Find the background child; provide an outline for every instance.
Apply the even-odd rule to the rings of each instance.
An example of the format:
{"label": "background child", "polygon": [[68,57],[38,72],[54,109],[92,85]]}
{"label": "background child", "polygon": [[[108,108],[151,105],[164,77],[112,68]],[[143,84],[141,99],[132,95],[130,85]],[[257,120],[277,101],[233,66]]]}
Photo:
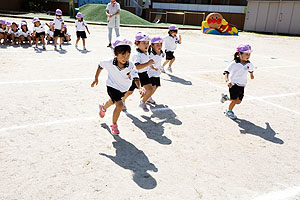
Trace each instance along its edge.
{"label": "background child", "polygon": [[77,38],[75,46],[76,48],[78,47],[78,43],[81,37],[83,44],[83,50],[86,50],[85,43],[85,39],[87,38],[85,30],[90,34],[89,30],[85,21],[84,19],[83,21],[83,17],[82,13],[79,12],[76,16],[77,19],[75,23],[76,28],[76,32]]}
{"label": "background child", "polygon": [[132,42],[122,37],[118,37],[113,45],[114,49],[115,58],[110,60],[105,61],[101,61],[96,72],[95,79],[91,85],[93,87],[98,84],[98,78],[103,68],[105,68],[108,72],[108,78],[106,82],[107,87],[107,91],[110,98],[105,104],[99,106],[100,110],[99,114],[101,118],[103,118],[108,108],[114,104],[116,106],[114,110],[111,128],[112,130],[112,134],[116,135],[120,133],[118,129],[117,122],[121,111],[123,106],[122,98],[131,86],[133,80],[141,92],[140,83],[138,79],[138,75],[135,67],[132,62],[129,62],[130,55]]}
{"label": "background child", "polygon": [[48,26],[47,22],[46,24],[49,28],[47,31],[46,36],[47,44],[50,44],[51,41],[54,41],[54,22],[50,22]]}
{"label": "background child", "polygon": [[[136,39],[135,43],[138,48],[137,47],[137,52],[133,57],[133,61],[138,71],[138,73],[142,87],[144,87],[146,91],[141,100],[139,106],[140,107],[146,112],[150,111],[147,107],[146,102],[150,97],[153,91],[153,88],[149,77],[147,72],[149,67],[150,66],[154,64],[153,60],[149,58],[148,50],[149,48],[149,41],[152,39],[146,33],[142,32],[138,32],[136,35]],[[127,97],[131,95],[136,87],[136,86],[133,82],[132,85],[129,90],[125,95],[123,99],[124,103]]]}
{"label": "background child", "polygon": [[33,20],[34,25],[33,30],[33,36],[35,39],[35,46],[36,50],[38,47],[38,43],[40,38],[42,41],[44,51],[46,49],[45,44],[45,25],[44,23],[40,23],[40,22],[39,18],[35,17]]}
{"label": "background child", "polygon": [[175,60],[174,51],[176,50],[177,46],[177,44],[181,44],[181,36],[180,34],[177,38],[178,28],[176,25],[172,25],[168,27],[170,28],[169,29],[168,36],[164,38],[165,46],[166,57],[166,61],[163,63],[162,72],[166,72],[164,70],[164,66],[169,63],[169,67],[167,68],[169,72],[172,72],[172,64],[173,64]]}
{"label": "background child", "polygon": [[19,28],[18,29],[19,25],[17,23],[13,22],[10,29],[9,29],[8,33],[12,43],[17,44],[19,43],[19,39],[20,35]]}
{"label": "background child", "polygon": [[60,38],[60,49],[62,49],[62,44],[64,36],[64,31],[63,33],[64,25],[64,20],[62,18],[62,11],[59,9],[57,9],[56,12],[56,16],[54,20],[54,30],[55,28],[54,35],[54,49],[57,50],[57,39]]}
{"label": "background child", "polygon": [[21,22],[20,38],[21,43],[25,42],[23,41],[28,41],[28,42],[30,46],[32,45],[31,42],[31,38],[32,40],[31,35],[32,33],[31,32],[28,28],[27,23],[23,21],[24,22]]}
{"label": "background child", "polygon": [[63,40],[65,43],[66,41],[68,45],[71,40],[71,35],[68,31],[67,29],[67,25],[64,25],[64,32],[63,30],[64,34]]}
{"label": "background child", "polygon": [[[4,20],[0,20],[0,41],[1,45],[3,43],[6,41],[6,34],[7,36],[6,31],[6,21]],[[2,41],[3,39],[3,42]]]}
{"label": "background child", "polygon": [[234,61],[228,66],[227,67],[224,72],[225,78],[225,80],[229,88],[230,98],[230,100],[227,95],[223,94],[222,95],[221,102],[223,103],[228,100],[232,101],[231,102],[228,109],[225,113],[229,118],[233,119],[237,119],[237,117],[232,111],[235,105],[241,103],[244,96],[244,89],[247,83],[247,74],[250,73],[251,80],[252,79],[254,79],[253,70],[254,72],[254,67],[252,63],[250,63],[249,59],[252,51],[250,45],[246,44],[242,44],[237,47],[237,51],[234,55]]}
{"label": "background child", "polygon": [[156,36],[152,38],[151,43],[151,47],[149,48],[149,52],[150,60],[151,58],[154,62],[154,64],[149,67],[148,72],[147,72],[150,79],[151,83],[153,87],[153,90],[151,95],[147,102],[154,104],[157,103],[152,99],[152,95],[153,95],[157,89],[157,88],[161,86],[160,82],[160,78],[161,70],[160,72],[161,65],[161,61],[164,56],[165,56],[162,50],[163,38],[159,36]]}

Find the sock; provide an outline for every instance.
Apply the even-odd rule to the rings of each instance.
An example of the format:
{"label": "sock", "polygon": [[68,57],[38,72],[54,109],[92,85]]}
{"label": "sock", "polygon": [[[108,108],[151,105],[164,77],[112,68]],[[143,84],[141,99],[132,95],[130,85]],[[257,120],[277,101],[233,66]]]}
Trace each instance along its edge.
{"label": "sock", "polygon": [[229,112],[232,112],[232,110],[228,109]]}

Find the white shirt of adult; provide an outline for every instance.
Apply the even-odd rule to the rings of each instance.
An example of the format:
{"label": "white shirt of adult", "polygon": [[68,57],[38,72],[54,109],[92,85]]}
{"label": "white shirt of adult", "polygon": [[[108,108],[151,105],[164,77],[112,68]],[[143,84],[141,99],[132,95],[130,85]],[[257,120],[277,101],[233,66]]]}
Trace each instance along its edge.
{"label": "white shirt of adult", "polygon": [[[111,17],[112,18],[108,17],[107,19],[108,23],[108,28],[119,28],[120,26],[120,13],[119,15]],[[120,4],[116,2],[115,1],[114,7],[112,3],[108,3],[107,8],[106,6],[106,11],[108,11],[108,13],[113,15],[117,13],[120,9]]]}
{"label": "white shirt of adult", "polygon": [[131,86],[132,84],[133,79],[139,79],[138,74],[136,68],[133,63],[129,61],[127,67],[120,69],[116,64],[116,58],[112,59],[103,61],[100,62],[99,67],[104,68],[106,69],[108,73],[108,77],[106,83],[106,85],[122,92],[127,92]]}
{"label": "white shirt of adult", "polygon": [[179,38],[177,36],[173,37],[169,35],[165,37],[163,41],[164,41],[164,43],[166,51],[172,51],[174,52],[176,50],[177,46],[178,43],[179,45]]}
{"label": "white shirt of adult", "polygon": [[247,77],[248,73],[250,73],[254,71],[254,65],[250,62],[249,62],[244,65],[241,63],[233,61],[233,62],[226,67],[224,71],[224,73],[229,73],[229,81],[233,84],[235,84],[242,87],[245,87],[247,83]]}

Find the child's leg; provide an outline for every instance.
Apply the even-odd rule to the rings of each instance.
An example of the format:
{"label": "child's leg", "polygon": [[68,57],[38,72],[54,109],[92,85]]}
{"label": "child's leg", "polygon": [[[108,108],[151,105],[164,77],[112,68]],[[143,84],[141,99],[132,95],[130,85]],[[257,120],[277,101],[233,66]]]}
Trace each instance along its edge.
{"label": "child's leg", "polygon": [[36,47],[38,46],[39,38],[40,37],[36,37],[36,41],[35,39],[36,43],[35,41]]}
{"label": "child's leg", "polygon": [[153,90],[151,96],[153,96],[153,95],[157,89],[159,87],[157,86],[153,86]]}
{"label": "child's leg", "polygon": [[41,38],[43,46],[45,45],[45,39],[43,34],[41,37]]}
{"label": "child's leg", "polygon": [[27,38],[30,45],[31,45],[31,36],[28,36]]}
{"label": "child's leg", "polygon": [[240,104],[242,101],[240,99],[236,99],[234,100],[230,100],[231,102],[228,109],[231,111],[232,111],[236,104]]}
{"label": "child's leg", "polygon": [[129,96],[133,94],[134,91],[127,91],[122,99],[122,101],[125,101]]}
{"label": "child's leg", "polygon": [[113,99],[109,99],[105,104],[103,107],[105,111],[112,105],[114,104],[112,100]]}
{"label": "child's leg", "polygon": [[167,64],[170,60],[166,60],[163,64],[163,67]]}
{"label": "child's leg", "polygon": [[174,58],[170,61],[169,66],[171,67],[175,60],[175,58]]}
{"label": "child's leg", "polygon": [[11,38],[12,42],[15,42],[15,38],[14,34],[11,34]]}
{"label": "child's leg", "polygon": [[83,46],[84,48],[85,46],[85,38],[82,38]]}
{"label": "child's leg", "polygon": [[78,37],[76,41],[76,45],[77,45],[80,39],[80,37]]}
{"label": "child's leg", "polygon": [[148,84],[143,86],[144,87],[146,91],[144,96],[142,100],[143,103],[145,103],[151,96],[153,92],[153,88],[151,84]]}
{"label": "child's leg", "polygon": [[122,110],[124,104],[123,104],[122,100],[115,102],[116,107],[115,108],[113,114],[112,123],[115,124],[117,123],[120,113]]}
{"label": "child's leg", "polygon": [[57,41],[58,37],[54,37],[54,45],[56,46],[57,45]]}
{"label": "child's leg", "polygon": [[63,37],[60,37],[60,45],[62,45],[63,39]]}

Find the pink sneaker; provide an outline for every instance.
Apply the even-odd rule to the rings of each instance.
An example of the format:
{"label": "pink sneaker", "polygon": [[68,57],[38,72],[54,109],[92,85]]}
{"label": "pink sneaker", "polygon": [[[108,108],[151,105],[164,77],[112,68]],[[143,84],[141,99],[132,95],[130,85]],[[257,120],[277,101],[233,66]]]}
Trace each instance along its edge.
{"label": "pink sneaker", "polygon": [[147,102],[152,104],[156,104],[155,100],[151,97],[147,100]]}
{"label": "pink sneaker", "polygon": [[118,125],[116,124],[114,124],[110,126],[111,128],[112,134],[115,135],[119,135],[120,133],[118,129]]}
{"label": "pink sneaker", "polygon": [[100,110],[99,113],[100,118],[103,118],[105,115],[106,110],[105,112],[103,106],[105,105],[103,104],[104,105],[99,105]]}

